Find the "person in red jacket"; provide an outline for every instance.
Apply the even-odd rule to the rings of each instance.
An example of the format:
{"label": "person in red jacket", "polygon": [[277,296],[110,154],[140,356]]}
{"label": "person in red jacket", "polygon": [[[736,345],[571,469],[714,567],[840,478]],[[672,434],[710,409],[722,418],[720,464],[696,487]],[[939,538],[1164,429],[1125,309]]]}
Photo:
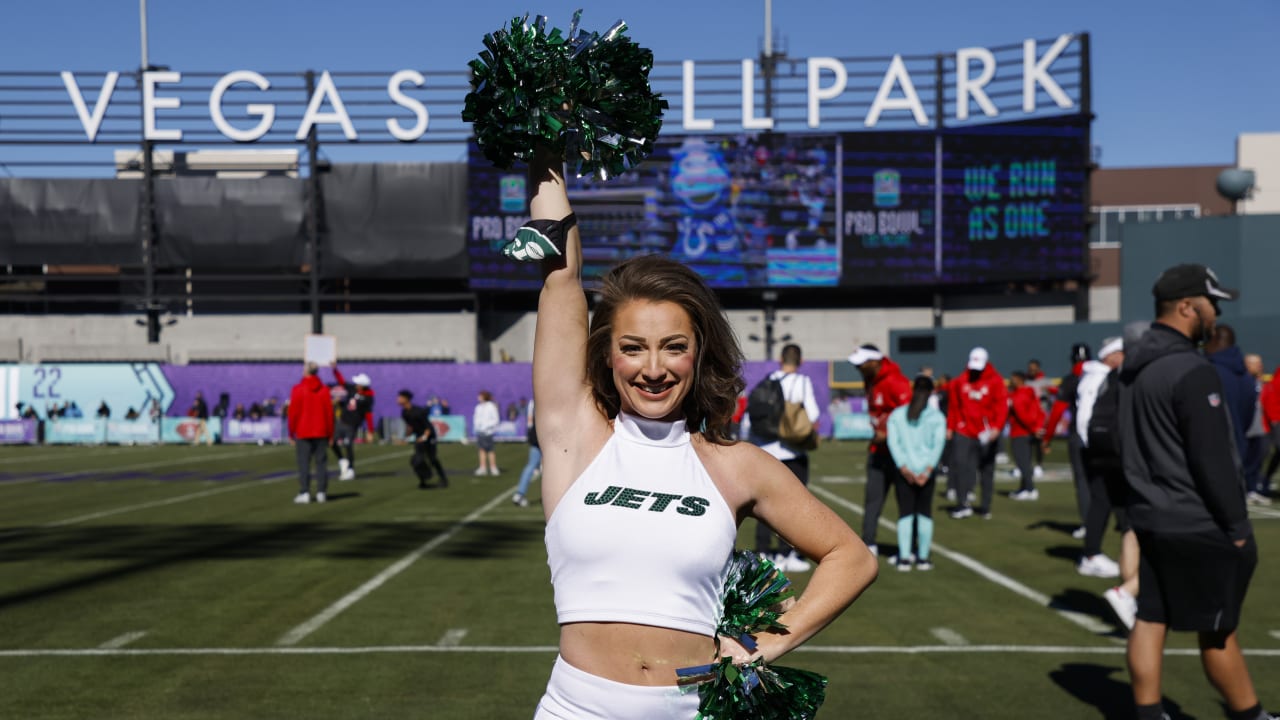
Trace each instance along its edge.
{"label": "person in red jacket", "polygon": [[1020,472],[1021,487],[1009,496],[1012,500],[1027,501],[1038,500],[1038,491],[1034,486],[1033,446],[1039,446],[1039,437],[1045,421],[1045,413],[1035,389],[1030,385],[1026,373],[1016,371],[1011,374],[1012,392],[1010,398],[1010,409],[1008,422],[1010,431],[1010,452]]}
{"label": "person in red jacket", "polygon": [[327,478],[326,464],[328,447],[333,434],[335,417],[329,388],[318,378],[318,366],[313,362],[307,362],[304,378],[292,388],[288,414],[289,434],[295,445],[299,476],[300,491],[293,502],[304,505],[313,501],[310,492],[310,470],[313,463],[317,475],[315,501],[321,503],[326,502]]}
{"label": "person in red jacket", "polygon": [[994,483],[995,458],[998,447],[998,439],[1006,422],[1008,413],[1008,394],[1004,379],[989,361],[986,348],[975,347],[970,352],[965,373],[952,380],[949,386],[948,434],[954,439],[949,469],[956,474],[956,505],[950,516],[958,520],[975,514],[968,497],[981,479],[981,504],[978,511],[984,518],[990,518]]}
{"label": "person in red jacket", "polygon": [[1280,366],[1277,366],[1270,381],[1264,385],[1261,394],[1261,403],[1264,425],[1269,433],[1270,443],[1273,450],[1262,478],[1262,485],[1265,493],[1270,494],[1271,478],[1280,464]]}
{"label": "person in red jacket", "polygon": [[[1092,350],[1086,343],[1074,343],[1070,351],[1071,372],[1060,380],[1042,437],[1042,446],[1045,452],[1049,451],[1050,443],[1057,432],[1061,420],[1068,411],[1074,416],[1077,402],[1076,392],[1085,362],[1092,360]],[[1067,454],[1071,469],[1081,524],[1071,535],[1077,539],[1084,539],[1091,495],[1088,485],[1088,477],[1084,463],[1082,443],[1077,432],[1066,432]]]}
{"label": "person in red jacket", "polygon": [[873,430],[873,436],[866,465],[867,471],[862,533],[863,541],[873,553],[878,555],[876,533],[886,497],[900,476],[900,472],[889,451],[887,443],[887,420],[892,410],[909,403],[912,397],[912,383],[903,373],[899,365],[879,351],[875,345],[866,344],[858,348],[849,357],[850,363],[857,367],[864,380],[867,404]]}

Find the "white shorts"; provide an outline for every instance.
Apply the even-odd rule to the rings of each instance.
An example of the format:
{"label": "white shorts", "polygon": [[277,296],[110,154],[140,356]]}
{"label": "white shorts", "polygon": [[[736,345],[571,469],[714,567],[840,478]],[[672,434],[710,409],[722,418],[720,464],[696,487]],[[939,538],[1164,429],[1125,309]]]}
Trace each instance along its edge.
{"label": "white shorts", "polygon": [[534,720],[691,720],[697,715],[699,702],[696,685],[680,686],[640,686],[621,683],[596,676],[574,667],[557,656],[546,691],[538,706]]}

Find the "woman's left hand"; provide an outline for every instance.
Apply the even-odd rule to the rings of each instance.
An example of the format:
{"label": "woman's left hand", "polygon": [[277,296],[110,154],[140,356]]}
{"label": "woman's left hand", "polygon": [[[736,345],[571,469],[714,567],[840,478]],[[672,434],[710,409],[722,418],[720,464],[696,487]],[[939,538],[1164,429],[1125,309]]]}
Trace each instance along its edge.
{"label": "woman's left hand", "polygon": [[719,637],[720,645],[719,656],[723,657],[727,656],[732,658],[734,664],[739,665],[745,664],[763,656],[763,654],[758,645],[755,651],[748,650],[738,639],[721,635]]}

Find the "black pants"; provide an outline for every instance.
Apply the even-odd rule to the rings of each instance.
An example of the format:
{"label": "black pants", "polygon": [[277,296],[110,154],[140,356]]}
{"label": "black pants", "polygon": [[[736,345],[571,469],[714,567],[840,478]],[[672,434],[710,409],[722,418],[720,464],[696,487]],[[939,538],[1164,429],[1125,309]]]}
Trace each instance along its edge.
{"label": "black pants", "polygon": [[901,474],[886,447],[884,451],[869,453],[867,461],[867,478],[865,491],[862,536],[863,542],[869,546],[875,545],[878,525],[889,490],[901,479]]}
{"label": "black pants", "polygon": [[958,506],[965,507],[969,506],[968,495],[981,482],[981,496],[978,511],[983,514],[990,512],[994,490],[995,457],[999,446],[995,441],[984,445],[977,439],[964,436],[957,433],[953,437],[953,454],[951,468],[956,478],[955,488]]}
{"label": "black pants", "polygon": [[350,426],[340,422],[335,425],[335,435],[333,440],[332,449],[335,455],[339,460],[346,459],[353,470],[355,466],[354,452],[355,440],[358,433],[358,426]]}
{"label": "black pants", "polygon": [[1029,436],[1012,437],[1010,440],[1011,454],[1020,473],[1020,491],[1026,491],[1034,490],[1034,480],[1033,447],[1039,447],[1037,437]]}
{"label": "black pants", "polygon": [[894,484],[896,498],[899,505],[899,517],[906,517],[916,514],[932,518],[933,495],[936,487],[936,472],[932,473],[925,485],[921,486],[909,484],[899,471]]}
{"label": "black pants", "polygon": [[1086,524],[1089,513],[1089,506],[1091,495],[1089,488],[1088,474],[1086,470],[1083,455],[1083,444],[1074,428],[1074,422],[1072,422],[1067,441],[1067,449],[1077,500],[1078,511],[1082,525]]}
{"label": "black pants", "polygon": [[410,464],[420,481],[420,485],[425,485],[432,477],[432,468],[440,475],[442,485],[448,485],[447,475],[438,458],[436,442],[428,441],[414,443],[414,452],[410,460]]}
{"label": "black pants", "polygon": [[313,464],[316,475],[316,492],[321,493],[327,492],[327,471],[326,467],[328,438],[311,438],[307,439],[297,439],[295,443],[295,451],[298,469],[300,493],[310,493],[311,471]]}
{"label": "black pants", "polygon": [[1262,493],[1265,486],[1262,474],[1263,461],[1268,443],[1268,437],[1264,436],[1247,437],[1243,455],[1243,468],[1246,491]]}
{"label": "black pants", "polygon": [[[793,547],[780,537],[776,535],[765,523],[757,521],[756,534],[756,552],[764,554],[778,554],[787,555],[793,551]],[[809,481],[809,459],[807,454],[801,452],[795,458],[781,461],[800,480],[803,485],[807,486]],[[777,549],[772,549],[775,536],[777,540]]]}

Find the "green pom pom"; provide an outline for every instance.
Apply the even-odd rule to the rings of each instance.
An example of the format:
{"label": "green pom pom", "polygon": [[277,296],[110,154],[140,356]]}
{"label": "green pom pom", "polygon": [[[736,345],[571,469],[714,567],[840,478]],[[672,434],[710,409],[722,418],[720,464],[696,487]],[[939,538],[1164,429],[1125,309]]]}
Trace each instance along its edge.
{"label": "green pom pom", "polygon": [[809,720],[815,717],[825,698],[827,679],[819,674],[793,668],[767,665],[758,660],[741,666],[734,666],[729,658],[723,658],[712,667],[713,678],[698,685],[700,704],[696,720]]}
{"label": "green pom pom", "polygon": [[473,132],[486,157],[498,167],[507,168],[517,160],[528,161],[539,142],[564,159],[575,176],[592,174],[604,180],[636,167],[652,150],[668,103],[650,89],[647,76],[653,65],[653,53],[625,37],[625,24],[621,20],[603,34],[582,32],[577,28],[581,10],[576,12],[567,36],[555,28],[546,30],[546,17],[538,16],[532,24],[525,18],[513,18],[509,26],[485,36],[481,56],[468,64],[472,71],[471,92],[466,95],[462,119],[473,124]]}
{"label": "green pom pom", "polygon": [[723,608],[722,618],[718,627],[719,634],[736,638],[746,634],[755,634],[760,632],[785,630],[786,626],[778,621],[780,614],[779,604],[795,595],[790,580],[770,561],[762,559],[755,553],[737,549],[731,557],[726,572],[724,587],[722,592]]}

